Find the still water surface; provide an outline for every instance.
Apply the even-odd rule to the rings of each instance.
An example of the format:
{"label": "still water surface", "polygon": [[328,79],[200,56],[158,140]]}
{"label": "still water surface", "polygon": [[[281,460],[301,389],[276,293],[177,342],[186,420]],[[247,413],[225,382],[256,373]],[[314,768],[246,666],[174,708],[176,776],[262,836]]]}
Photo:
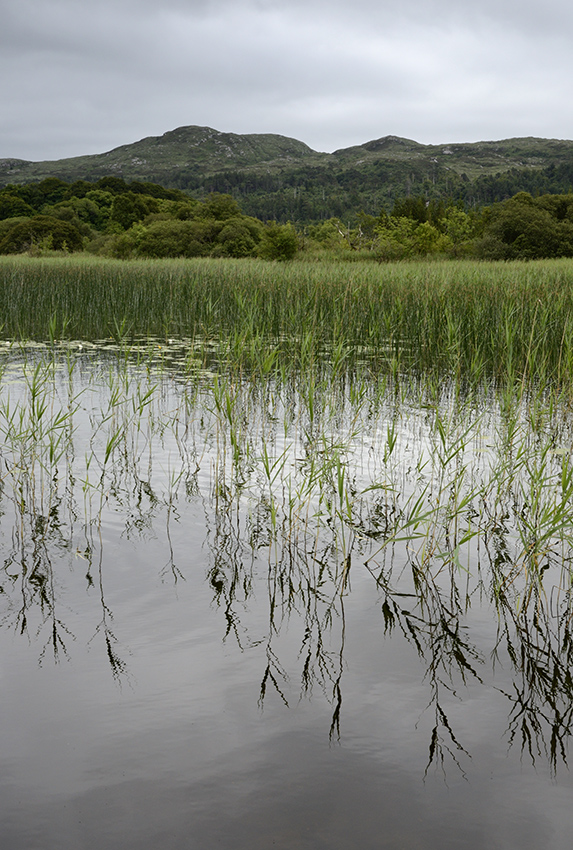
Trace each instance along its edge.
{"label": "still water surface", "polygon": [[[413,578],[440,526],[426,509],[437,499],[438,472],[427,465],[435,444],[434,418],[406,401],[364,405],[358,418],[354,401],[321,419],[319,432],[330,440],[312,454],[312,429],[318,423],[293,390],[232,390],[233,411],[212,397],[212,375],[190,377],[81,351],[39,370],[36,356],[7,354],[2,386],[3,482],[0,525],[3,567],[1,605],[0,846],[17,850],[212,848],[308,850],[476,848],[569,850],[573,785],[567,767],[569,689],[554,671],[567,672],[568,586],[561,572],[569,554],[558,534],[546,556],[547,636],[540,613],[520,618],[491,601],[488,553],[518,552],[519,534],[509,522],[502,546],[492,530],[456,551],[457,562],[423,580]],[[463,414],[475,427],[441,484],[447,493],[471,469],[460,495],[500,466],[495,433],[500,414],[492,406],[484,423],[473,409]],[[389,531],[388,518],[426,491],[424,540]],[[340,463],[313,476],[311,460],[338,454]],[[564,424],[560,421],[560,444],[548,464],[563,472]],[[393,465],[388,460],[388,426],[398,425]],[[441,543],[430,564],[445,562]]]}

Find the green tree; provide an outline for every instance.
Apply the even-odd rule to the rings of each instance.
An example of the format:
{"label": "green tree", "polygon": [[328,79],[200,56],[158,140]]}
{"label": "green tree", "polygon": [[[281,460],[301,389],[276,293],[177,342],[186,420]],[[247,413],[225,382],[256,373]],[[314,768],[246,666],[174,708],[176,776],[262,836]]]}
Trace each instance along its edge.
{"label": "green tree", "polygon": [[4,236],[0,244],[0,254],[22,253],[42,244],[48,245],[55,250],[67,250],[72,251],[81,250],[83,243],[82,236],[73,224],[50,216],[38,215],[15,224]]}
{"label": "green tree", "polygon": [[48,177],[38,183],[37,188],[43,197],[45,203],[53,204],[65,199],[69,191],[69,184],[58,178],[52,177]]}
{"label": "green tree", "polygon": [[147,226],[138,246],[138,252],[141,256],[157,258],[168,257],[186,257],[203,256],[208,253],[211,241],[208,237],[213,235],[201,222],[174,220],[154,221]]}
{"label": "green tree", "polygon": [[440,223],[442,230],[451,240],[454,245],[461,245],[472,237],[472,221],[470,217],[464,210],[454,206],[450,206],[446,211]]}
{"label": "green tree", "polygon": [[484,214],[484,235],[477,245],[478,255],[487,259],[527,259],[548,258],[562,256],[573,256],[573,222],[566,218],[558,219],[536,199],[521,191],[512,198],[490,208]]}
{"label": "green tree", "polygon": [[416,253],[415,233],[418,223],[414,218],[404,216],[398,217],[391,216],[377,227],[377,252],[382,259],[389,260],[407,259]]}
{"label": "green tree", "polygon": [[115,196],[111,209],[110,220],[120,225],[124,230],[128,230],[134,224],[140,222],[151,212],[157,212],[159,208],[156,200],[148,196],[139,195],[132,192],[127,192]]}
{"label": "green tree", "polygon": [[197,209],[196,215],[207,218],[212,218],[218,221],[224,221],[241,215],[241,209],[235,200],[229,194],[211,193],[204,201],[200,208]]}
{"label": "green tree", "polygon": [[292,260],[298,251],[298,238],[295,230],[292,224],[280,225],[273,222],[268,224],[263,232],[258,251],[259,256],[263,259],[285,261]]}
{"label": "green tree", "polygon": [[97,229],[101,229],[106,224],[109,219],[109,214],[107,210],[103,210],[92,200],[86,197],[80,198],[76,197],[72,197],[67,200],[63,201],[51,206],[47,205],[42,210],[42,214],[49,215],[71,222],[82,231],[82,225],[89,225]]}
{"label": "green tree", "polygon": [[419,223],[422,223],[428,220],[428,203],[424,197],[406,197],[408,198],[396,199],[391,213],[392,217],[397,219],[402,218],[406,218],[411,219]]}
{"label": "green tree", "polygon": [[124,193],[128,192],[128,185],[123,179],[115,176],[105,176],[107,177],[100,178],[95,185],[95,188],[108,192],[114,195],[124,194]]}
{"label": "green tree", "polygon": [[18,196],[9,192],[2,192],[0,195],[0,220],[21,216],[33,216],[35,211],[33,208]]}
{"label": "green tree", "polygon": [[438,253],[444,253],[451,249],[452,243],[450,239],[439,231],[435,226],[426,221],[416,227],[413,233],[412,246],[414,253],[426,256]]}
{"label": "green tree", "polygon": [[253,255],[261,237],[262,225],[254,220],[243,216],[236,216],[226,220],[217,237],[216,245],[211,253],[216,256],[227,256],[239,258]]}

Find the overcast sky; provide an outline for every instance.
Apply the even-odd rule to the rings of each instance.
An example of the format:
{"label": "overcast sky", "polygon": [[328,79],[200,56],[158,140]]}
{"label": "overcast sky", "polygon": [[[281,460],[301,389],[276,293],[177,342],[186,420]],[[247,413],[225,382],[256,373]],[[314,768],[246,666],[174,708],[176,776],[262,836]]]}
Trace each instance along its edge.
{"label": "overcast sky", "polygon": [[326,0],[75,0],[0,0],[0,156],[39,160],[100,152],[181,126],[195,124],[238,133],[278,133],[299,139],[317,150],[328,151],[392,134],[430,143],[473,141],[529,135],[573,139],[573,3],[562,0]]}

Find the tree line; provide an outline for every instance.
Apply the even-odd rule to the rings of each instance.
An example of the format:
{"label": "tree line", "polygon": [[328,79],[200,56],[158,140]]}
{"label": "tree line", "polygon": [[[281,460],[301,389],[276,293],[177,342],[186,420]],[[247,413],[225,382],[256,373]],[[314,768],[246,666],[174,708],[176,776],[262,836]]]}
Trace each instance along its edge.
{"label": "tree line", "polygon": [[177,189],[168,189],[157,184],[135,181],[128,183],[117,177],[106,177],[94,182],[82,180],[70,183],[52,177],[33,184],[6,187],[0,191],[0,253],[46,253],[50,251],[81,251],[118,258],[205,257],[254,257],[289,260],[300,250],[310,258],[325,256],[395,260],[432,256],[470,257],[501,260],[573,256],[573,193],[535,195],[523,191],[480,208],[470,207],[460,199],[439,199],[420,194],[396,200],[390,212],[383,209],[376,215],[358,211],[350,225],[339,216],[296,227],[291,223],[279,224],[271,209],[265,221],[244,212],[230,193],[212,192],[200,201]]}
{"label": "tree line", "polygon": [[296,253],[298,241],[294,226],[261,221],[242,212],[237,202],[228,194],[212,193],[200,202],[179,190],[165,188],[156,184],[134,181],[128,184],[118,177],[105,177],[94,183],[79,181],[70,184],[56,178],[49,178],[34,184],[6,187],[0,191],[0,254],[28,252],[44,253],[51,250],[81,251],[119,258],[194,257],[198,256],[227,257],[258,256],[269,259],[290,259]]}
{"label": "tree line", "polygon": [[334,251],[340,254],[352,252],[357,256],[371,256],[381,260],[397,260],[431,256],[460,257],[493,260],[532,259],[573,256],[573,194],[533,196],[529,193],[519,192],[511,198],[490,205],[479,210],[465,208],[461,202],[430,200],[421,195],[397,200],[390,214],[383,211],[377,216],[360,213],[355,227],[345,227],[339,219],[308,226],[303,230],[308,240],[307,250],[313,251],[319,244],[323,251]]}
{"label": "tree line", "polygon": [[448,198],[455,202],[461,201],[465,209],[475,209],[510,198],[521,190],[536,196],[542,194],[566,194],[573,191],[573,161],[549,164],[540,168],[515,167],[495,174],[480,175],[472,178],[436,163],[429,165],[424,160],[409,159],[392,161],[376,161],[362,164],[358,167],[347,167],[334,163],[284,168],[271,173],[227,169],[212,175],[199,175],[193,170],[181,169],[169,176],[169,183],[200,199],[211,192],[232,194],[245,213],[263,220],[271,218],[279,222],[315,223],[337,217],[354,224],[360,210],[376,216],[381,208],[390,212],[396,199],[403,195],[433,199]]}

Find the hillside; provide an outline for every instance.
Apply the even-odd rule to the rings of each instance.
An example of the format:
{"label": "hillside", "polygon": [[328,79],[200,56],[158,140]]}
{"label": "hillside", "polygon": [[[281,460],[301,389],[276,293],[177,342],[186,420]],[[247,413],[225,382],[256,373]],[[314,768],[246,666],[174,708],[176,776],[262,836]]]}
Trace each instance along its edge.
{"label": "hillside", "polygon": [[54,176],[70,182],[77,179],[96,180],[103,176],[114,175],[129,180],[157,180],[160,176],[162,182],[172,181],[179,173],[191,171],[197,175],[209,175],[231,168],[254,168],[265,165],[276,168],[317,156],[305,143],[278,135],[268,134],[241,135],[220,132],[207,127],[190,126],[178,128],[159,137],[148,137],[132,144],[126,144],[105,153],[52,161],[34,162],[13,159],[0,161],[0,184],[28,182]]}
{"label": "hillside", "polygon": [[265,219],[312,221],[336,216],[351,217],[361,210],[376,215],[381,208],[390,208],[395,198],[420,193],[430,198],[451,197],[471,206],[502,199],[522,190],[533,192],[567,192],[573,185],[573,141],[524,138],[461,144],[428,145],[391,135],[331,153],[318,153],[300,141],[275,134],[228,134],[206,127],[188,126],[122,146],[105,153],[45,162],[31,162],[15,159],[0,160],[0,185],[29,183],[53,176],[68,181],[81,179],[93,181],[112,174],[127,180],[153,181],[167,187],[182,189],[199,199],[212,191],[231,193],[247,213]]}

